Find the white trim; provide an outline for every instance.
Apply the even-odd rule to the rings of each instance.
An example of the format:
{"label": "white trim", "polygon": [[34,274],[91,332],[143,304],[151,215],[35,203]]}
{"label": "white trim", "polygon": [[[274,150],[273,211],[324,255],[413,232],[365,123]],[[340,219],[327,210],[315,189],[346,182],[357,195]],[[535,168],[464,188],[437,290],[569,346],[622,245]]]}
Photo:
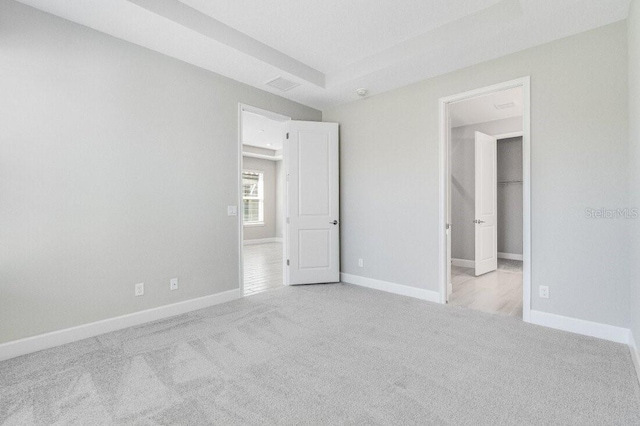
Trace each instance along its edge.
{"label": "white trim", "polygon": [[340,273],[341,282],[369,288],[419,299],[437,303],[439,302],[440,296],[438,292],[389,282],[344,273]]}
{"label": "white trim", "polygon": [[283,284],[286,286],[290,285],[290,270],[289,266],[290,250],[290,234],[289,227],[290,223],[289,216],[289,177],[290,173],[289,166],[291,161],[290,158],[290,148],[288,135],[290,131],[290,122],[285,125],[285,138],[283,141],[282,155],[283,159],[280,167],[284,169],[284,176],[283,187],[279,188],[283,192],[282,201],[285,204],[282,206],[283,215],[281,225],[282,225],[283,249],[282,265],[283,275]]}
{"label": "white trim", "polygon": [[249,157],[253,158],[262,159],[270,161],[280,161],[283,159],[282,155],[274,156],[269,155],[265,154],[259,154],[255,153],[243,152],[243,156],[245,157]]}
{"label": "white trim", "polygon": [[631,354],[631,358],[632,358],[639,383],[640,383],[640,348],[636,344],[632,330],[629,333],[629,347]]}
{"label": "white trim", "polygon": [[[237,187],[238,213],[237,217],[238,237],[237,250],[238,248],[238,277],[240,296],[244,296],[244,255],[243,251],[244,243],[244,230],[243,215],[240,208],[243,204],[243,195],[242,191],[243,183],[242,179],[243,165],[243,153],[242,114],[243,111],[261,115],[270,119],[282,122],[287,122],[292,121],[290,117],[245,104],[238,103],[238,152]],[[286,270],[287,248],[287,244],[283,244],[283,283],[288,286],[288,271]],[[286,206],[286,190],[283,198]],[[283,155],[284,166],[287,162]]]}
{"label": "white trim", "polygon": [[82,325],[5,343],[0,345],[0,361],[43,350],[127,328],[209,307],[234,300],[240,297],[239,288],[228,291],[149,309]]}
{"label": "white trim", "polygon": [[630,329],[590,321],[563,316],[535,310],[530,310],[530,323],[547,327],[602,339],[625,344],[629,343]]}
{"label": "white trim", "polygon": [[452,258],[451,261],[452,266],[467,268],[475,268],[475,261],[473,260]]}
{"label": "white trim", "polygon": [[243,171],[244,167],[242,121],[242,113],[245,109],[244,105],[239,102],[238,109],[238,152],[237,189],[237,208],[238,212],[237,216],[238,238],[237,251],[238,249],[238,268],[239,266],[238,277],[240,296],[244,295],[244,259],[243,252],[244,230],[244,215],[242,210],[244,202],[243,199]]}
{"label": "white trim", "polygon": [[244,111],[260,115],[276,121],[283,122],[287,122],[291,120],[291,117],[280,114],[264,109],[241,103],[239,104],[241,111]]}
{"label": "white trim", "polygon": [[525,132],[521,131],[517,131],[515,132],[505,133],[503,134],[493,135],[497,140],[506,139],[518,137],[523,137]]}
{"label": "white trim", "polygon": [[243,221],[243,227],[264,227],[265,225],[264,221],[260,222],[252,222],[244,223]]}
{"label": "white trim", "polygon": [[521,254],[507,253],[502,252],[498,252],[498,258],[506,259],[511,260],[516,260],[523,261],[523,255]]}
{"label": "white trim", "polygon": [[[477,97],[488,94],[517,87],[523,87],[523,128],[522,132],[523,142],[523,318],[524,322],[530,322],[531,300],[531,181],[530,164],[531,160],[530,103],[530,76],[521,78],[439,99],[440,122],[439,154],[439,223],[438,241],[439,247],[439,303],[446,303],[447,297],[447,270],[450,266],[447,257],[447,236],[446,232],[447,216],[447,203],[449,166],[448,139],[448,104]],[[505,135],[497,135],[501,138]]]}
{"label": "white trim", "polygon": [[245,240],[243,241],[243,245],[254,245],[270,243],[282,243],[283,239],[278,237],[274,237],[270,238],[254,239]]}

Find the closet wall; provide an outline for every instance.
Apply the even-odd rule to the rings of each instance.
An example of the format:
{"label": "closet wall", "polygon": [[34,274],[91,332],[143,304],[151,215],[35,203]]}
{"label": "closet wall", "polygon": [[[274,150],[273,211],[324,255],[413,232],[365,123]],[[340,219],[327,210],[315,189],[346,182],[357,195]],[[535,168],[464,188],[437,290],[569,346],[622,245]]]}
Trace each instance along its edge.
{"label": "closet wall", "polygon": [[522,256],[523,240],[523,186],[522,137],[498,140],[497,145],[497,176],[498,184],[497,195],[498,217],[498,253],[503,253]]}

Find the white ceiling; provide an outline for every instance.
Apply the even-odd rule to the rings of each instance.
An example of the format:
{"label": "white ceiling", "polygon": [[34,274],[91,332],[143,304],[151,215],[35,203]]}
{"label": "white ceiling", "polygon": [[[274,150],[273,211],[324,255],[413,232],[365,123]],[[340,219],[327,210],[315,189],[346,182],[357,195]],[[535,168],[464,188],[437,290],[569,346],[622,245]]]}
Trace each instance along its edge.
{"label": "white ceiling", "polygon": [[[320,109],[358,99],[354,89],[364,87],[372,95],[624,19],[628,15],[629,0],[323,0],[146,0],[17,0],[23,3],[290,99]],[[300,83],[298,87],[282,92],[264,83],[278,76]]]}
{"label": "white ceiling", "polygon": [[243,110],[242,123],[243,144],[274,150],[281,150],[283,146],[284,129],[285,123],[273,120],[263,116],[249,112]]}
{"label": "white ceiling", "polygon": [[[503,119],[515,117],[521,117],[523,114],[523,89],[519,87],[451,104],[449,107],[449,112],[451,119],[451,127],[457,127]],[[496,108],[501,105],[504,108]]]}
{"label": "white ceiling", "polygon": [[430,0],[385,0],[325,0],[321,2],[293,0],[265,0],[261,1],[243,0],[178,0],[324,73],[337,71],[352,63],[389,48],[438,27],[444,22],[450,22],[495,4],[501,0]]}

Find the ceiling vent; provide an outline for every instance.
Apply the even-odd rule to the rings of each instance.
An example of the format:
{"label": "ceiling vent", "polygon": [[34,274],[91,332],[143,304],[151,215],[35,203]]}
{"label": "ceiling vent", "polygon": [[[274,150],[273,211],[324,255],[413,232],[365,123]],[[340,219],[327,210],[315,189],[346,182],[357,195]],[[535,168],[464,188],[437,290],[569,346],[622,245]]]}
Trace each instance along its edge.
{"label": "ceiling vent", "polygon": [[266,84],[277,89],[281,91],[287,91],[299,86],[299,83],[293,82],[295,81],[288,80],[279,76],[265,83]]}
{"label": "ceiling vent", "polygon": [[513,102],[507,102],[509,103],[497,104],[494,105],[496,109],[500,110],[509,109],[515,107],[515,103]]}

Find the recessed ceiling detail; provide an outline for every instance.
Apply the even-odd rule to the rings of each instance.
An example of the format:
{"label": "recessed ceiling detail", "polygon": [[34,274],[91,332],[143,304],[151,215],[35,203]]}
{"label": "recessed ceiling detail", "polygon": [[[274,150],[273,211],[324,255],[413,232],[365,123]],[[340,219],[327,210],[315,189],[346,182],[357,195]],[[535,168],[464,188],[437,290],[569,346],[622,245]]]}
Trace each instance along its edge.
{"label": "recessed ceiling detail", "polygon": [[246,54],[291,73],[323,88],[325,78],[322,73],[263,43],[193,8],[178,0],[127,0],[151,12],[168,19],[196,32],[217,41]]}
{"label": "recessed ceiling detail", "polygon": [[326,75],[342,69],[349,65],[440,27],[445,24],[479,12],[502,2],[502,0],[345,0],[234,0],[178,0],[183,3],[240,31],[320,71]]}
{"label": "recessed ceiling detail", "polygon": [[[353,88],[366,87],[370,96],[386,91],[625,19],[628,13],[630,0],[354,0],[260,0],[17,0],[39,9],[292,100],[320,109],[359,99]],[[273,85],[264,85],[275,76],[301,84],[294,90],[285,91]]]}

